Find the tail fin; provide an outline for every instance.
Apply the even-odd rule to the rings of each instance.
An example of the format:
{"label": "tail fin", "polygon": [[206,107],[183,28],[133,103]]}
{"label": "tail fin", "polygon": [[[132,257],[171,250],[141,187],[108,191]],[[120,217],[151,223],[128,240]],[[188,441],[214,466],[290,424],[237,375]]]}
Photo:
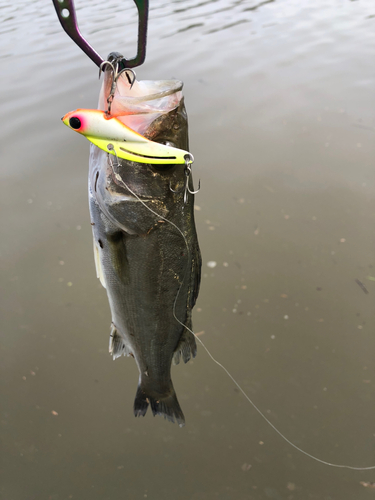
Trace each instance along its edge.
{"label": "tail fin", "polygon": [[150,391],[143,387],[141,382],[137,390],[134,403],[134,414],[136,417],[143,416],[146,414],[149,404],[151,404],[151,408],[153,415],[161,415],[172,423],[177,422],[181,428],[185,423],[185,419],[179,404],[172,383],[169,391],[163,395],[153,396]]}

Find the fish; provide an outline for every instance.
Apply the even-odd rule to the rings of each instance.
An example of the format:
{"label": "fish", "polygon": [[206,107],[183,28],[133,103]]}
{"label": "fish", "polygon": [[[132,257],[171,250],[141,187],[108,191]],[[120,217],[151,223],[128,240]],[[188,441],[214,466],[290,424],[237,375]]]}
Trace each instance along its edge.
{"label": "fish", "polygon": [[[89,171],[89,202],[94,244],[94,253],[97,276],[106,289],[111,313],[109,351],[114,360],[123,355],[133,357],[139,369],[139,378],[133,408],[135,417],[145,416],[149,405],[153,413],[182,426],[186,422],[171,379],[171,365],[179,363],[181,358],[185,363],[196,356],[197,349],[192,327],[192,310],[198,297],[201,275],[201,258],[194,218],[194,198],[191,175],[187,175],[186,164],[173,162],[149,163],[122,158],[91,143],[90,148]],[[170,149],[189,151],[187,116],[181,90],[183,83],[176,81],[136,82],[131,90],[137,94],[133,99],[126,79],[119,78],[111,109],[117,119],[148,140]],[[106,71],[98,109],[105,110],[111,73]],[[69,114],[63,118],[69,121]]]}

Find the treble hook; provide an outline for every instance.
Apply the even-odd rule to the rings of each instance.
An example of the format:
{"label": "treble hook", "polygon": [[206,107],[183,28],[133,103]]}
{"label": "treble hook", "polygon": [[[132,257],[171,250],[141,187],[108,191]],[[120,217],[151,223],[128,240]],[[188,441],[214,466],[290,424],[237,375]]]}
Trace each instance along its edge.
{"label": "treble hook", "polygon": [[[136,74],[134,70],[130,68],[123,68],[119,71],[118,71],[121,65],[121,61],[123,60],[123,56],[117,52],[113,52],[108,56],[108,60],[102,61],[99,67],[99,80],[102,72],[105,71],[105,66],[108,65],[112,68],[112,73],[114,76],[114,81],[116,82],[122,73],[127,72],[131,72],[133,76],[133,80],[130,79],[127,73],[126,74],[131,89],[136,79]],[[116,65],[116,68],[113,66]]]}
{"label": "treble hook", "polygon": [[[120,64],[123,56],[117,53],[111,53],[108,60],[102,62],[99,67],[99,80],[102,73],[107,65],[111,68],[112,72],[112,80],[111,89],[109,94],[107,100],[108,105],[107,114],[110,115],[111,107],[115,92],[117,84],[118,78],[125,72],[127,78],[130,85],[130,91],[136,79],[136,74],[134,70],[130,68],[124,68],[119,71]],[[130,79],[128,72],[132,73],[133,77],[133,80]]]}
{"label": "treble hook", "polygon": [[185,173],[184,185],[182,189],[174,190],[171,186],[171,182],[169,185],[170,190],[174,193],[178,193],[182,191],[184,192],[184,198],[183,196],[184,204],[188,203],[187,202],[188,196],[188,193],[194,195],[198,193],[200,189],[200,179],[198,183],[198,188],[196,191],[192,191],[189,186],[190,177],[192,170],[191,166],[194,161],[194,156],[190,153],[186,155],[185,156],[185,164],[184,175]]}

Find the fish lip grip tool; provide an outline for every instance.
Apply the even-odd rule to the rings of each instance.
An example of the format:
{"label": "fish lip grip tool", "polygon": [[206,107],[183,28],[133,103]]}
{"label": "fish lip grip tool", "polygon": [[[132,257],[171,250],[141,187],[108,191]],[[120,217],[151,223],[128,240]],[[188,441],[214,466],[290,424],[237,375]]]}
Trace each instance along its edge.
{"label": "fish lip grip tool", "polygon": [[[81,34],[79,29],[73,0],[52,0],[61,24],[64,30],[69,36],[94,63],[100,68],[105,61],[94,49]],[[148,23],[149,0],[134,0],[138,11],[138,33],[137,52],[136,56],[130,59],[121,58],[121,69],[126,68],[133,68],[139,66],[144,62],[146,55],[147,29]]]}

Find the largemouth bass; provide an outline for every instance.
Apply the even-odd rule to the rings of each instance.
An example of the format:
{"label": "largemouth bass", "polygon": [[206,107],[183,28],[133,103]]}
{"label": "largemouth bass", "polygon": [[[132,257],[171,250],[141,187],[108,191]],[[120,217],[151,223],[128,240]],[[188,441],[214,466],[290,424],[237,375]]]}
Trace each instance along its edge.
{"label": "largemouth bass", "polygon": [[[109,350],[114,359],[122,355],[133,356],[139,369],[139,381],[134,403],[134,416],[144,416],[150,404],[154,416],[160,415],[183,426],[184,416],[177,399],[171,378],[171,362],[179,363],[181,356],[185,363],[196,354],[195,337],[185,327],[192,328],[192,312],[199,290],[201,266],[201,259],[195,226],[193,208],[192,179],[186,176],[185,165],[163,164],[156,165],[125,160],[111,155],[92,144],[90,148],[89,197],[97,274],[107,292],[112,318]],[[131,89],[124,73],[118,80],[111,111],[119,120],[151,141],[188,151],[188,122],[181,90],[183,83],[176,81],[150,82],[136,82]],[[112,74],[107,69],[99,101],[99,109],[106,110]]]}

